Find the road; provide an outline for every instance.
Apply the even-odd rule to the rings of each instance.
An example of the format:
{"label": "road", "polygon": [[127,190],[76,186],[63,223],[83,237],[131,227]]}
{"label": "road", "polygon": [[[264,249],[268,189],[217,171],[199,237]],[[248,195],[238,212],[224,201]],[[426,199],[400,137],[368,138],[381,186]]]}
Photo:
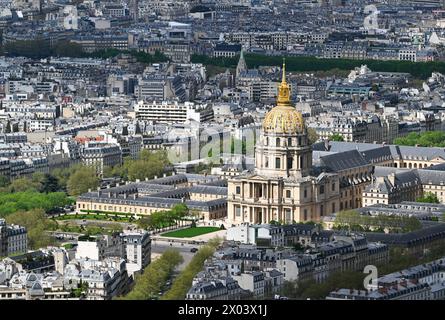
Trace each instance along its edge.
{"label": "road", "polygon": [[162,240],[152,240],[152,260],[153,260],[160,256],[164,252],[168,249],[173,248],[178,250],[184,259],[184,262],[178,266],[177,270],[182,271],[186,267],[193,257],[195,253],[190,252],[190,248],[199,248],[199,246],[197,245],[185,244],[181,245],[180,243],[172,243],[171,247],[169,242]]}

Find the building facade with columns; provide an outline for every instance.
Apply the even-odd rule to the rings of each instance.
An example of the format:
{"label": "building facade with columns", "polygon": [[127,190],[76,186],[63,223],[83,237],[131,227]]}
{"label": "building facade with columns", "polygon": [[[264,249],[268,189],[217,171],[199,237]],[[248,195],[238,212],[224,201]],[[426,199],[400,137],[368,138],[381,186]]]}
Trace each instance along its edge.
{"label": "building facade with columns", "polygon": [[283,64],[283,76],[278,92],[277,104],[265,117],[259,140],[256,145],[255,156],[255,168],[246,173],[228,179],[228,220],[235,224],[246,222],[255,223],[267,223],[273,220],[288,223],[306,221],[318,221],[323,216],[338,211],[340,206],[340,176],[335,172],[312,167],[312,148],[308,138],[307,129],[301,113],[296,110],[290,103],[290,88],[286,81],[285,67]]}

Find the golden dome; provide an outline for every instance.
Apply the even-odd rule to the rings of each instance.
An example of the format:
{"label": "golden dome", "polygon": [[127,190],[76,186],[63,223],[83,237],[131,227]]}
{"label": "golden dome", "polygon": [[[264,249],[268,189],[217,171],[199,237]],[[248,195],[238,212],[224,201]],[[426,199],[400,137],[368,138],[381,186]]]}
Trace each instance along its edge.
{"label": "golden dome", "polygon": [[286,81],[285,70],[285,63],[283,63],[282,76],[282,81],[280,85],[277,100],[277,105],[272,110],[267,113],[263,122],[263,130],[265,133],[294,134],[303,133],[305,129],[304,120],[301,113],[296,110],[290,103],[290,88]]}

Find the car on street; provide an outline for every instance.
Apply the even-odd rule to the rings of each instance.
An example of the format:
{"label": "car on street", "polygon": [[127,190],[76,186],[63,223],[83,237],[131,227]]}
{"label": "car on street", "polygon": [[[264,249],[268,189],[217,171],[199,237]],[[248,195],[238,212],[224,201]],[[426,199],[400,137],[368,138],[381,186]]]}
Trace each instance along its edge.
{"label": "car on street", "polygon": [[190,252],[194,253],[198,251],[198,249],[196,248],[192,248],[191,247]]}

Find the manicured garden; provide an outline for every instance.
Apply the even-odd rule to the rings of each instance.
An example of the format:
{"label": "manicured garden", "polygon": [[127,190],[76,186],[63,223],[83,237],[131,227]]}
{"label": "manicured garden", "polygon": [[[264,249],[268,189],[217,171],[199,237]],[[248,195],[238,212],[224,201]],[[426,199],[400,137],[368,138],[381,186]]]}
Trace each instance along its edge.
{"label": "manicured garden", "polygon": [[92,220],[112,221],[121,222],[130,222],[134,219],[130,216],[122,215],[116,215],[94,214],[66,214],[68,215],[63,215],[56,218],[56,220]]}
{"label": "manicured garden", "polygon": [[221,230],[220,228],[216,227],[190,227],[192,228],[183,229],[170,232],[167,232],[160,235],[163,236],[168,237],[183,238],[189,238],[209,233],[215,232]]}

